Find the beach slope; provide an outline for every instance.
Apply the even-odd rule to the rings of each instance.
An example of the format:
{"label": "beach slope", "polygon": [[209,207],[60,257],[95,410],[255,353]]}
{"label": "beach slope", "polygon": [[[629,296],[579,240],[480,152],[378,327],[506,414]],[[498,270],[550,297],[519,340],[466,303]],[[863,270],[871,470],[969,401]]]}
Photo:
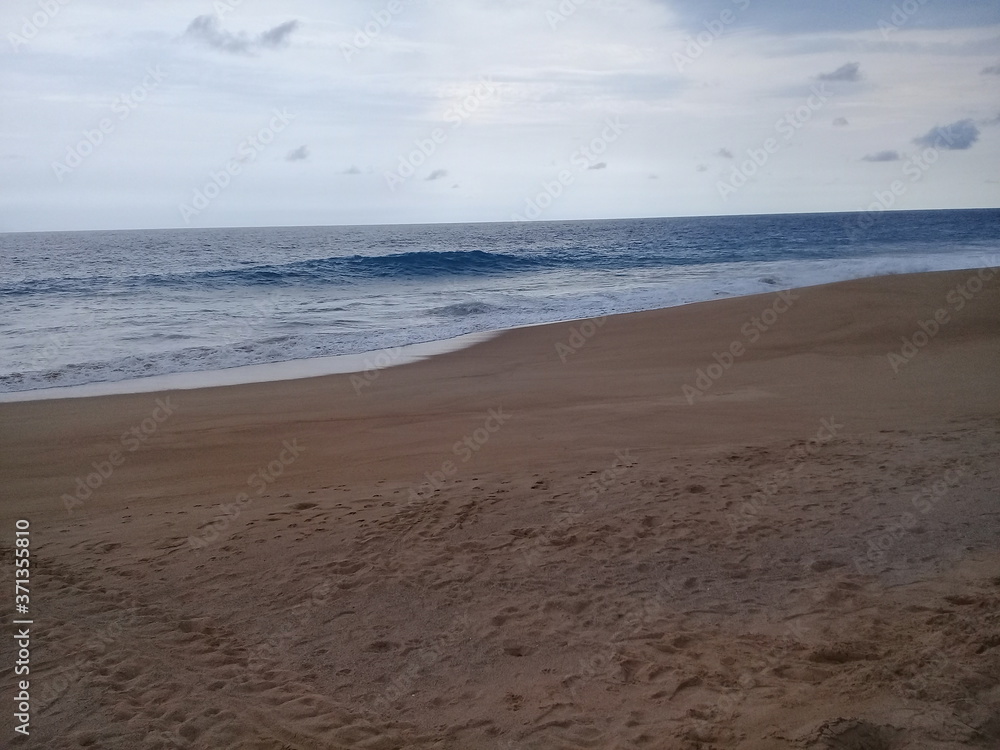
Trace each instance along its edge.
{"label": "beach slope", "polygon": [[[990,748],[1000,743],[1000,273],[972,270],[869,279],[620,316],[513,330],[470,348],[404,366],[304,380],[155,394],[0,404],[0,551],[13,607],[15,522],[31,522],[31,736],[20,745],[41,748],[525,748]],[[14,689],[15,646],[9,637],[0,648],[6,694]],[[15,738],[12,712],[2,712],[0,733]]]}

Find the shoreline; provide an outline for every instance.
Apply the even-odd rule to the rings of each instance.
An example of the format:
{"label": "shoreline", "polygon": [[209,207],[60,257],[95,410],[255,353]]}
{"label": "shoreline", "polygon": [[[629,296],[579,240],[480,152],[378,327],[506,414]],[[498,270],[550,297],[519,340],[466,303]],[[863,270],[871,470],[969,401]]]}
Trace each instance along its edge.
{"label": "shoreline", "polygon": [[215,370],[183,372],[138,378],[20,391],[0,392],[0,404],[59,399],[66,399],[190,390],[289,381],[341,374],[377,372],[390,367],[399,366],[455,351],[489,340],[503,331],[464,334],[446,339],[357,353],[247,365]]}
{"label": "shoreline", "polygon": [[[244,365],[220,369],[172,373],[146,377],[17,391],[0,392],[0,404],[148,393],[160,393],[300,380],[333,375],[377,372],[467,348],[517,330],[568,324],[581,324],[596,317],[516,325],[499,329],[463,334],[450,338],[354,353]],[[964,269],[881,275],[843,281],[835,281],[794,288],[746,294],[623,313],[612,313],[601,318],[643,314],[731,300],[754,298],[857,281],[934,274],[971,272],[994,269],[988,266]],[[362,389],[367,383],[359,383]]]}

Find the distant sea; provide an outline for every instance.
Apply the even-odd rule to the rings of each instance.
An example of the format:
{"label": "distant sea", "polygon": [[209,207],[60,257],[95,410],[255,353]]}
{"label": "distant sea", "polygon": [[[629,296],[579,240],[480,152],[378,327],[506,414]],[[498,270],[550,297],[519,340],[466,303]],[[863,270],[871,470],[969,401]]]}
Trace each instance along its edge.
{"label": "distant sea", "polygon": [[21,391],[370,351],[529,324],[585,318],[870,276],[1000,265],[1000,210],[983,210],[763,216],[489,224],[71,232],[0,235],[0,392]]}

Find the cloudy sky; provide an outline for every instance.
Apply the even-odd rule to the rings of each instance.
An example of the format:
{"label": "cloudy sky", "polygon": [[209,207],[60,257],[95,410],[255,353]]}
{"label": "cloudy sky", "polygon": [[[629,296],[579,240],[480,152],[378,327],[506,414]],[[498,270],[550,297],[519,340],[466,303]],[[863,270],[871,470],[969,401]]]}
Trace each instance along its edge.
{"label": "cloudy sky", "polygon": [[876,204],[902,209],[1000,206],[1000,4],[993,0],[540,0],[140,0],[6,0],[0,10],[0,94],[0,231],[73,229],[448,222],[861,210]]}

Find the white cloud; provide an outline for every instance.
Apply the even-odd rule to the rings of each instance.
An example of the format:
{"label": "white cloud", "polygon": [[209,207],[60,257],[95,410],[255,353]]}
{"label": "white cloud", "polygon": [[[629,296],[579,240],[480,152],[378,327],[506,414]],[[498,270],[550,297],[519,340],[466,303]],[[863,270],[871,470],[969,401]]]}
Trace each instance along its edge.
{"label": "white cloud", "polygon": [[[904,144],[936,123],[971,121],[983,125],[995,116],[995,78],[979,73],[995,65],[1000,49],[1000,26],[951,23],[929,5],[886,40],[876,25],[879,13],[864,11],[864,24],[829,5],[806,4],[785,24],[773,3],[756,0],[680,71],[673,57],[730,2],[639,0],[583,3],[553,29],[544,12],[550,5],[527,0],[411,0],[347,61],[340,45],[356,43],[382,5],[359,0],[244,3],[185,32],[213,6],[200,0],[123,5],[109,0],[74,0],[24,48],[0,50],[3,145],[5,180],[0,187],[0,227],[13,229],[178,225],[177,206],[268,124],[272,110],[285,108],[297,117],[248,161],[221,198],[197,218],[204,225],[504,220],[561,169],[572,169],[573,154],[600,136],[607,117],[618,117],[627,128],[593,163],[615,164],[600,175],[585,169],[547,215],[551,218],[839,210],[863,207],[894,165],[875,170],[857,157]],[[982,184],[1000,155],[995,129],[980,133],[971,154],[953,148],[906,198],[906,208],[983,205]],[[719,175],[776,134],[775,123],[807,104],[811,86],[827,85],[832,95],[730,201],[722,201],[714,187]],[[391,193],[381,176],[439,128],[446,136],[418,168],[422,177],[462,164],[461,191],[444,193],[420,177]],[[63,184],[54,180],[51,166],[93,133],[107,117],[115,127]],[[140,85],[148,67],[160,65],[167,78],[121,119],[113,104]],[[22,15],[10,4],[0,8],[0,30],[19,30]],[[308,157],[309,169],[289,169],[285,160],[295,154]],[[483,79],[495,82],[495,95],[474,96]],[[706,154],[734,157],[706,166]],[[816,83],[816,73],[837,79]],[[650,191],[649,174],[661,178]]]}

